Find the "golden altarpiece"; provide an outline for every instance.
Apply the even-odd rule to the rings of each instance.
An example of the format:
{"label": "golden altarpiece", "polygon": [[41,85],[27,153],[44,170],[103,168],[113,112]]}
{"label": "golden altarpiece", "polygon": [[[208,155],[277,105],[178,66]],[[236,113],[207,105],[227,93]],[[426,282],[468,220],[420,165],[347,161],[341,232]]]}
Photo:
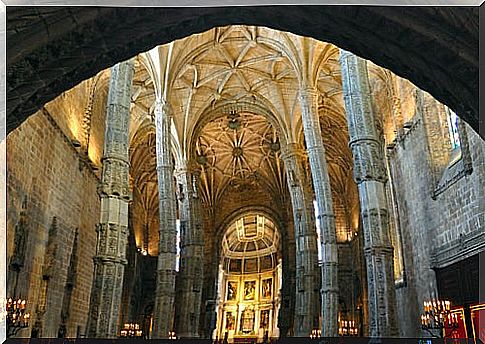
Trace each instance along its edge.
{"label": "golden altarpiece", "polygon": [[278,337],[279,333],[277,325],[278,313],[280,304],[281,270],[281,260],[278,256],[279,240],[279,233],[273,222],[264,215],[250,215],[242,216],[227,229],[222,241],[223,254],[219,268],[218,290],[217,323],[214,335],[214,339],[226,340],[233,343],[239,339],[254,339],[260,342],[266,338]]}

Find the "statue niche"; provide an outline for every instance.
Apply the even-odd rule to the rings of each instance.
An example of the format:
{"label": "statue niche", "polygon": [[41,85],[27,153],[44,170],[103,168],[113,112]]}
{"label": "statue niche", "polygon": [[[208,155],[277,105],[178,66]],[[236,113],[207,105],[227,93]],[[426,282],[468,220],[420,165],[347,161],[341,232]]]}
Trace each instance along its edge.
{"label": "statue niche", "polygon": [[247,308],[242,312],[240,328],[242,333],[247,334],[252,333],[254,330],[254,319],[255,313],[253,309],[251,308]]}
{"label": "statue niche", "polygon": [[26,209],[27,207],[27,202],[25,198],[22,204],[22,208],[19,215],[19,219],[15,226],[14,243],[13,253],[10,259],[9,266],[8,281],[7,285],[9,286],[8,294],[14,296],[12,297],[17,297],[17,292],[19,277],[19,275],[25,263],[25,258],[26,249],[28,238],[28,218]]}
{"label": "statue niche", "polygon": [[20,214],[18,223],[15,226],[14,246],[13,253],[10,260],[10,269],[17,272],[21,270],[24,265],[25,259],[26,245],[28,238],[27,223],[26,204],[25,200]]}

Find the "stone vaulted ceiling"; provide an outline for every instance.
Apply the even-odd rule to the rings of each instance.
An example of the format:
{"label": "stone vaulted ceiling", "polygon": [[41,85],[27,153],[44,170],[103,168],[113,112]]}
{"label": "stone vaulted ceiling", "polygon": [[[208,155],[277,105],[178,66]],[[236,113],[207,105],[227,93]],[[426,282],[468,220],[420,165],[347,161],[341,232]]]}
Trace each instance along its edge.
{"label": "stone vaulted ceiling", "polygon": [[333,192],[338,201],[354,212],[358,210],[357,192],[352,180],[352,157],[348,144],[348,134],[342,95],[338,48],[330,44],[299,36],[262,27],[236,26],[214,28],[214,29],[160,46],[136,58],[132,97],[132,120],[130,125],[131,153],[131,173],[133,189],[133,223],[137,244],[154,253],[158,236],[158,194],[156,176],[154,103],[156,98],[165,98],[173,114],[172,138],[175,167],[188,164],[200,170],[201,195],[206,206],[216,207],[224,201],[225,191],[230,187],[242,191],[250,184],[277,198],[287,192],[286,178],[283,164],[279,157],[286,144],[293,143],[304,145],[299,94],[300,87],[311,87],[318,91],[319,115]]}
{"label": "stone vaulted ceiling", "polygon": [[225,190],[228,185],[242,190],[248,184],[255,184],[264,189],[275,194],[284,194],[285,182],[285,175],[281,160],[279,159],[280,145],[276,131],[264,117],[248,113],[235,113],[219,118],[207,124],[203,129],[196,143],[196,159],[202,170],[201,181],[201,190],[207,204],[216,205],[221,199]]}

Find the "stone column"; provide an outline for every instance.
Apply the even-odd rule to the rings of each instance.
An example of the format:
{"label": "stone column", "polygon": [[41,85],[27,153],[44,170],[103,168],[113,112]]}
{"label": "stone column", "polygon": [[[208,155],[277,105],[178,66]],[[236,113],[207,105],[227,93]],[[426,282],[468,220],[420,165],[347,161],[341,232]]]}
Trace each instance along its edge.
{"label": "stone column", "polygon": [[372,104],[366,61],[348,52],[341,50],[340,62],[342,71],[343,91],[345,106],[348,120],[350,143],[354,159],[354,179],[358,185],[364,234],[364,251],[367,269],[369,326],[369,337],[385,337],[397,335],[396,308],[396,298],[394,284],[393,261],[393,248],[390,242],[389,227],[389,216],[385,188],[387,177],[383,147],[383,137],[378,131]]}
{"label": "stone column", "polygon": [[318,93],[316,89],[306,87],[302,87],[300,91],[300,100],[302,112],[302,119],[305,138],[318,209],[318,220],[320,228],[320,236],[322,251],[322,266],[321,270],[322,278],[321,292],[322,300],[321,306],[322,320],[322,337],[338,337],[338,252],[336,236],[335,216],[333,210],[331,188],[326,159],[325,149],[323,143],[318,111]]}
{"label": "stone column", "polygon": [[203,252],[204,248],[202,219],[200,199],[198,193],[198,174],[192,171],[186,166],[181,166],[176,170],[177,186],[177,192],[179,203],[180,229],[180,265],[177,284],[179,289],[177,291],[175,312],[176,316],[176,323],[175,325],[177,336],[181,338],[199,338],[199,321],[201,310],[201,302],[203,278]]}
{"label": "stone column", "polygon": [[293,144],[289,144],[286,148],[282,155],[285,165],[293,210],[296,248],[296,290],[294,335],[298,337],[308,337],[313,329],[318,328],[319,318],[319,282],[317,241],[312,194],[308,178],[306,177],[303,165],[304,154],[301,148]]}
{"label": "stone column", "polygon": [[152,338],[168,338],[169,332],[173,330],[173,326],[176,266],[176,201],[175,197],[173,173],[174,169],[171,151],[171,113],[168,104],[162,101],[157,101],[155,108],[156,128],[157,167],[158,177],[160,228],[159,249],[157,271],[157,281],[154,312],[154,321]]}
{"label": "stone column", "polygon": [[113,67],[112,66],[107,106],[102,178],[98,190],[101,200],[101,212],[100,221],[97,227],[97,240],[96,255],[94,259],[95,268],[89,315],[88,337],[116,338],[118,334],[118,320],[123,282],[124,266],[126,262],[126,250],[128,231],[128,204],[132,197],[129,185],[129,157],[128,153],[131,91],[134,68],[133,60],[119,63]]}
{"label": "stone column", "polygon": [[204,319],[202,323],[204,330],[204,335],[205,339],[211,339],[216,328],[217,320],[218,284],[219,280],[219,266],[220,258],[216,248],[218,242],[216,236],[212,234],[215,228],[214,221],[213,209],[206,204],[202,204],[204,229],[209,229],[206,235],[206,240],[204,243],[204,269],[203,300],[205,307]]}

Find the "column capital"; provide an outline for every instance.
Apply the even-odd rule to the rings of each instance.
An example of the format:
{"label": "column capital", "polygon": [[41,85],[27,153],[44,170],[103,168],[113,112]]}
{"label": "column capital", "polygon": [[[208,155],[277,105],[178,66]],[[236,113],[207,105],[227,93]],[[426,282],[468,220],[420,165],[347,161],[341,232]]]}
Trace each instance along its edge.
{"label": "column capital", "polygon": [[155,116],[163,114],[166,116],[171,118],[173,115],[173,110],[169,102],[164,98],[157,98],[154,103],[154,110]]}
{"label": "column capital", "polygon": [[301,144],[297,143],[290,143],[281,148],[281,154],[280,156],[283,161],[293,158],[302,158],[306,157],[306,153],[304,148]]}
{"label": "column capital", "polygon": [[175,178],[182,174],[187,174],[187,173],[195,176],[199,176],[200,174],[200,170],[199,165],[195,159],[189,159],[191,160],[187,160],[183,161],[175,166],[174,174]]}
{"label": "column capital", "polygon": [[305,85],[300,85],[299,90],[298,96],[301,101],[307,97],[311,97],[315,99],[317,99],[320,93],[318,90],[318,88],[313,86],[307,85],[303,84]]}

